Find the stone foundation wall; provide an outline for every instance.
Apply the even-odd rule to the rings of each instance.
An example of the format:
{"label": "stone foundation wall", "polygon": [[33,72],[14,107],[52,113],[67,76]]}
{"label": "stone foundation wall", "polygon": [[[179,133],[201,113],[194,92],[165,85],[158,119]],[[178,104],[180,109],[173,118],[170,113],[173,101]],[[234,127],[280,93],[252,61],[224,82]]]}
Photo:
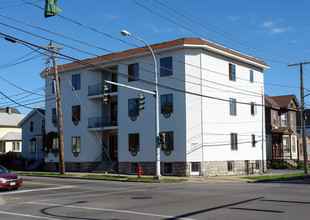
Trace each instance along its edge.
{"label": "stone foundation wall", "polygon": [[[94,170],[100,163],[98,162],[65,162],[65,171],[68,172],[90,172]],[[47,171],[54,172],[58,172],[59,170],[59,163],[52,162],[48,162],[44,164],[44,170]]]}
{"label": "stone foundation wall", "polygon": [[[246,164],[244,160],[238,161],[233,161],[233,172],[228,172],[228,161],[212,161],[200,163],[200,175],[203,176],[228,175],[246,175],[246,170],[245,168]],[[124,174],[135,174],[138,172],[137,167],[141,167],[142,171],[142,175],[156,175],[156,166],[155,162],[140,162],[136,163],[126,162],[119,162],[118,167],[119,173]],[[191,176],[190,163],[182,162],[175,162],[169,163],[161,162],[161,172],[163,175],[184,176]],[[65,162],[65,168],[66,172],[92,172],[101,162]],[[263,172],[263,163],[264,162],[260,161],[260,169],[256,170],[256,160],[248,160],[248,174],[255,174]],[[59,172],[59,163],[49,162],[45,164],[45,171],[55,172]],[[265,169],[266,171],[266,161],[264,161]]]}

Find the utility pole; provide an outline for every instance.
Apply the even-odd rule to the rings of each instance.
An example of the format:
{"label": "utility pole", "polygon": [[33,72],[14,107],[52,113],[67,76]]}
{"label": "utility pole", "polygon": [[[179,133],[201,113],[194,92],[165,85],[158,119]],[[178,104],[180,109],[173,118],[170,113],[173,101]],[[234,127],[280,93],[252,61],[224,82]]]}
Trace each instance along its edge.
{"label": "utility pole", "polygon": [[64,151],[64,145],[63,132],[62,115],[61,106],[60,89],[59,85],[58,72],[56,63],[56,59],[55,50],[59,50],[64,48],[62,47],[55,47],[54,48],[53,43],[51,40],[50,45],[51,46],[43,46],[41,47],[50,50],[52,56],[53,64],[55,81],[56,87],[56,96],[57,112],[58,118],[57,116],[58,121],[58,125],[59,143],[59,171],[60,175],[64,175],[65,173]]}
{"label": "utility pole", "polygon": [[308,158],[308,154],[306,136],[306,129],[304,111],[304,99],[305,95],[304,95],[303,76],[303,65],[310,64],[310,62],[302,62],[304,63],[300,63],[288,65],[288,67],[295,66],[300,66],[300,87],[301,105],[301,112],[300,110],[301,117],[302,135],[303,146],[304,158],[304,168],[305,174],[309,175]]}

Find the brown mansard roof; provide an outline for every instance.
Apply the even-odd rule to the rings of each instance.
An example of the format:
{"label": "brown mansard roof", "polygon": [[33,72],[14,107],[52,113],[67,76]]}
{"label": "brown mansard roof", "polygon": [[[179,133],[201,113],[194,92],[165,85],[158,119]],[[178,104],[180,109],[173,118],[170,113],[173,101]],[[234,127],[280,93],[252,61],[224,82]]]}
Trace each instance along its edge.
{"label": "brown mansard roof", "polygon": [[[151,45],[153,51],[169,48],[182,45],[194,45],[199,46],[197,45],[207,46],[225,53],[236,56],[263,66],[268,69],[269,67],[264,61],[260,60],[230,49],[208,41],[200,38],[184,38],[175,40]],[[149,50],[146,46],[115,53],[105,55],[83,60],[84,61],[90,63],[96,63],[106,61],[113,59],[125,57],[142,53],[143,53]],[[66,64],[62,65],[60,69],[66,69],[84,65],[78,62],[73,62]],[[53,68],[46,68],[41,74],[47,73],[48,72],[53,71]]]}

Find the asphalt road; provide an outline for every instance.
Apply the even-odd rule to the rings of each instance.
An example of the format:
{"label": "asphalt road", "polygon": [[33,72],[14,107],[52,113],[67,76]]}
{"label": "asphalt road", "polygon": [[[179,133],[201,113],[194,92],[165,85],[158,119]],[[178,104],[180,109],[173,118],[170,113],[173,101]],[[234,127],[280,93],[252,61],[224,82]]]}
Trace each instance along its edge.
{"label": "asphalt road", "polygon": [[1,200],[0,205],[0,219],[10,220],[47,219],[76,219],[87,220],[110,219],[182,219],[289,219],[309,219],[310,195],[310,179],[265,183],[143,183],[119,182],[92,180],[85,180],[35,177],[24,177],[24,184],[18,191],[0,191]]}

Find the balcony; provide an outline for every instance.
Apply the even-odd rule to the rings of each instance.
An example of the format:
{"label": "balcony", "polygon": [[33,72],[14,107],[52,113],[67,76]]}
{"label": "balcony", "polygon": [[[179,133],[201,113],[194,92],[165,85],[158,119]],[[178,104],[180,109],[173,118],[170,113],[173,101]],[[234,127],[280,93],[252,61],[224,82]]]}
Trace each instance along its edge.
{"label": "balcony", "polygon": [[89,118],[88,121],[88,128],[97,128],[110,127],[114,127],[118,126],[117,117],[107,116],[103,116],[101,117],[97,117]]}
{"label": "balcony", "polygon": [[[95,84],[97,85],[92,85],[88,86],[88,96],[91,96],[102,95],[104,91],[103,90],[103,85],[105,84]],[[110,90],[111,93],[113,93],[117,92],[117,86],[115,85],[108,84],[108,86]]]}

